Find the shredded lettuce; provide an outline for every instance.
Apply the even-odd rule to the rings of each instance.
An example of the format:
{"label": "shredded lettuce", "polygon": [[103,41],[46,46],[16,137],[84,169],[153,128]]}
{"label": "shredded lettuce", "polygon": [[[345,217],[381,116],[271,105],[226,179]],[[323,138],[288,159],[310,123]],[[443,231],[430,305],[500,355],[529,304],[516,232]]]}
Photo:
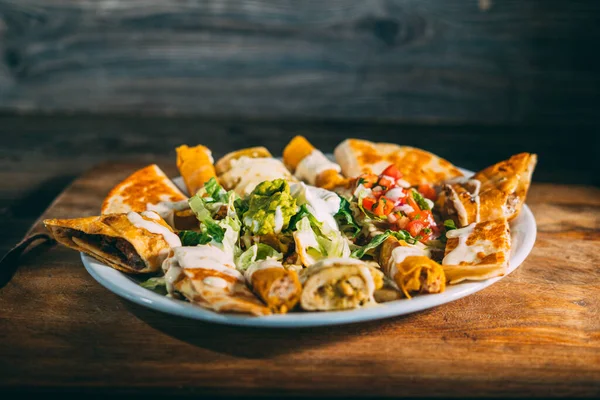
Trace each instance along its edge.
{"label": "shredded lettuce", "polygon": [[340,232],[329,228],[328,225],[323,225],[322,228],[312,225],[309,217],[305,216],[297,222],[294,238],[296,242],[296,252],[303,252],[302,256],[306,260],[308,265],[311,265],[323,258],[332,257],[347,257],[351,254],[347,239]]}
{"label": "shredded lettuce", "polygon": [[454,221],[450,219],[444,221],[444,226],[447,232],[448,231],[452,230],[457,229],[457,228]]}
{"label": "shredded lettuce", "polygon": [[349,233],[353,239],[357,237],[360,233],[361,229],[355,220],[353,216],[352,212],[350,208],[350,203],[344,197],[340,196],[340,208],[334,216],[342,232]]}
{"label": "shredded lettuce", "polygon": [[271,259],[279,260],[283,259],[283,254],[279,252],[271,246],[261,243],[256,243],[243,252],[237,257],[235,262],[238,269],[244,271],[253,263],[258,260],[262,260]]}
{"label": "shredded lettuce", "polygon": [[296,214],[291,217],[290,222],[288,226],[287,231],[291,231],[296,230],[297,223],[302,219],[306,217],[308,218],[312,226],[319,228],[317,229],[322,229],[322,223],[315,218],[313,214],[309,211],[306,204],[300,206],[299,210]]}
{"label": "shredded lettuce", "polygon": [[141,286],[147,289],[166,296],[167,292],[165,279],[164,275],[159,277],[152,277],[147,280],[140,283],[140,287]]}
{"label": "shredded lettuce", "polygon": [[188,230],[178,232],[178,235],[182,243],[182,246],[195,246],[199,245],[206,244],[212,241],[212,237],[206,232],[199,232]]}
{"label": "shredded lettuce", "polygon": [[403,240],[410,244],[416,244],[417,240],[410,235],[410,233],[404,230],[396,231],[386,230],[384,233],[376,235],[370,242],[363,246],[358,248],[352,252],[351,257],[362,259],[365,255],[369,255],[373,256],[374,250],[378,248],[388,237],[392,236],[399,240]]}

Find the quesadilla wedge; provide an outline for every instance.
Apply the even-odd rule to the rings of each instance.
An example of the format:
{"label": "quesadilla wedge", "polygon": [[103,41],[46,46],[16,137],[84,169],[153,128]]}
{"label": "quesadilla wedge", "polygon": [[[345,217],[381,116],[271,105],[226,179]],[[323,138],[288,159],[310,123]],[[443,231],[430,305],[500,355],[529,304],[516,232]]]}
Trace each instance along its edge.
{"label": "quesadilla wedge", "polygon": [[510,230],[506,217],[493,220],[471,224],[461,229],[451,230],[446,233],[447,240],[444,257],[442,263],[448,284],[454,284],[466,280],[482,280],[504,275],[508,269],[511,243]]}
{"label": "quesadilla wedge", "polygon": [[197,227],[197,220],[189,208],[188,199],[155,163],[135,172],[114,187],[105,199],[101,208],[101,214],[111,214],[126,213],[130,211],[140,212],[148,210],[158,213],[171,227],[181,229],[193,229]]}
{"label": "quesadilla wedge", "polygon": [[506,160],[493,165],[477,173],[471,178],[448,183],[444,186],[438,202],[444,217],[453,219],[460,228],[473,223],[491,220],[503,217],[510,221],[517,217],[525,201],[531,179],[537,160],[537,155],[528,153],[520,153]]}
{"label": "quesadilla wedge", "polygon": [[374,292],[383,286],[383,275],[380,270],[362,261],[351,258],[327,258],[316,263],[300,272],[300,278],[303,285],[303,289],[300,301],[301,307],[306,310],[315,310],[324,311],[350,309],[375,303]]}
{"label": "quesadilla wedge", "polygon": [[442,266],[429,258],[429,253],[422,244],[411,245],[402,240],[389,236],[383,244],[380,253],[379,260],[385,275],[389,278],[396,284],[398,288],[407,298],[411,298],[411,294],[422,293],[439,293],[445,290],[446,279]]}
{"label": "quesadilla wedge", "polygon": [[194,304],[219,312],[245,313],[258,316],[271,314],[270,310],[248,289],[243,275],[236,270],[232,255],[213,245],[190,246],[174,248],[169,257],[163,264],[163,269],[168,292],[172,294],[178,293]]}
{"label": "quesadilla wedge", "polygon": [[190,196],[193,196],[207,182],[213,177],[217,176],[213,165],[214,161],[211,151],[207,147],[200,145],[193,147],[189,147],[185,144],[176,148],[177,158],[177,166],[184,181]]}
{"label": "quesadilla wedge", "polygon": [[70,248],[87,254],[112,267],[123,272],[136,274],[155,272],[159,270],[163,262],[167,258],[170,249],[181,245],[179,238],[159,215],[150,211],[139,213],[131,211],[126,214],[108,214],[100,216],[72,219],[47,219],[42,222],[57,241]]}
{"label": "quesadilla wedge", "polygon": [[391,164],[395,165],[402,174],[402,179],[412,186],[427,183],[435,185],[452,178],[462,176],[462,172],[448,161],[429,152],[409,146],[401,146],[389,143],[378,143],[357,139],[347,139],[338,145],[333,152],[337,162],[341,167],[342,173],[347,177],[356,177],[364,173],[370,173],[378,175]]}
{"label": "quesadilla wedge", "polygon": [[257,147],[240,150],[230,153],[219,159],[215,165],[219,181],[226,190],[234,190],[238,195],[243,196],[249,195],[259,183],[276,179],[283,179],[290,182],[297,181],[281,161],[273,157],[265,147]]}
{"label": "quesadilla wedge", "polygon": [[306,182],[311,185],[331,190],[337,187],[346,185],[348,180],[341,175],[341,167],[337,164],[329,160],[322,152],[317,149],[303,136],[296,136],[288,143],[283,152],[283,161],[285,165],[298,179]]}

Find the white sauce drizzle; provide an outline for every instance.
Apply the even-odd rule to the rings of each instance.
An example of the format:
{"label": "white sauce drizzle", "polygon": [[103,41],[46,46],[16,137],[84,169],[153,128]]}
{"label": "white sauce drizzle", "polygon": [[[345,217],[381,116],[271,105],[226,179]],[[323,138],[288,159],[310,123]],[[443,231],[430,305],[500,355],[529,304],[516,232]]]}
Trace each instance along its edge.
{"label": "white sauce drizzle", "polygon": [[375,302],[374,297],[375,285],[373,277],[371,272],[367,266],[362,265],[358,267],[365,283],[368,292],[369,298],[369,302]]}
{"label": "white sauce drizzle", "polygon": [[229,275],[238,279],[243,280],[243,276],[235,269],[234,265],[233,257],[216,246],[208,245],[202,245],[200,246],[187,246],[174,249],[174,256],[177,260],[179,265],[185,269],[197,269],[195,268],[214,270]]}
{"label": "white sauce drizzle", "polygon": [[277,206],[275,211],[274,222],[275,220],[274,233],[276,233],[276,234],[280,233],[283,227],[284,221],[283,215],[280,206]]}
{"label": "white sauce drizzle", "polygon": [[460,265],[461,262],[473,263],[479,259],[477,254],[485,251],[483,243],[479,243],[469,246],[466,243],[468,238],[473,231],[476,224],[473,223],[463,228],[449,231],[446,235],[448,239],[454,238],[458,238],[458,243],[456,247],[445,256],[442,262],[443,265]]}
{"label": "white sauce drizzle", "polygon": [[156,219],[156,218],[150,215],[154,214],[156,217],[160,218],[157,214],[151,211],[146,211],[141,214],[131,211],[127,213],[128,220],[136,227],[147,230],[149,232],[162,235],[165,240],[171,248],[175,248],[181,246],[181,242],[178,236],[166,227],[162,225],[152,221],[150,221],[142,217],[142,215],[146,216],[147,218]]}
{"label": "white sauce drizzle", "polygon": [[339,197],[336,193],[325,189],[307,185],[301,182],[291,185],[291,195],[298,200],[298,205],[306,204],[308,211],[319,221],[328,225],[332,230],[339,231],[339,228],[335,220],[334,216],[339,210],[341,201]]}
{"label": "white sauce drizzle", "polygon": [[341,172],[341,167],[337,164],[330,161],[321,151],[314,149],[311,153],[301,160],[296,169],[295,175],[298,179],[303,180],[314,186],[318,176],[325,171],[334,170],[337,172]]}
{"label": "white sauce drizzle", "polygon": [[229,282],[228,282],[224,279],[220,277],[219,277],[210,276],[203,279],[203,283],[207,284],[206,285],[215,287],[220,288],[225,288],[229,286]]}
{"label": "white sauce drizzle", "polygon": [[176,202],[166,201],[160,202],[156,204],[147,203],[146,207],[147,210],[156,212],[161,217],[172,227],[174,227],[174,216],[176,211],[181,211],[189,209],[189,204],[187,199],[180,201]]}

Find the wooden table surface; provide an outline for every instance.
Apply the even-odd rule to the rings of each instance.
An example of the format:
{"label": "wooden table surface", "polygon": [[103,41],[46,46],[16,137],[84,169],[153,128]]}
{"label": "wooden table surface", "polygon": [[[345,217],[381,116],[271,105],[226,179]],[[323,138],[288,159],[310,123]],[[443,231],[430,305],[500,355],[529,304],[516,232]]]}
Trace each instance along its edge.
{"label": "wooden table surface", "polygon": [[[525,262],[511,275],[479,293],[436,308],[406,316],[352,325],[295,330],[257,329],[213,325],[159,313],[128,302],[102,287],[86,272],[77,253],[58,246],[38,246],[23,256],[18,271],[0,291],[0,392],[53,390],[120,395],[171,394],[257,395],[418,396],[516,396],[559,397],[600,395],[600,189],[588,186],[533,183],[527,202],[537,219],[538,235],[535,247]],[[44,217],[76,217],[96,214],[109,188],[140,165],[111,163],[94,168],[67,188],[45,213]],[[175,173],[173,164],[160,165],[171,174]]]}

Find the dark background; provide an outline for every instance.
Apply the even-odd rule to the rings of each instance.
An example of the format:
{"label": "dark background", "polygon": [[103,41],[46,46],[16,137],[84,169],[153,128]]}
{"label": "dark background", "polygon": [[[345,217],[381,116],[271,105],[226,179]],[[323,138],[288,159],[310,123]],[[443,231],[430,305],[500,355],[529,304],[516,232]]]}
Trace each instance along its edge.
{"label": "dark background", "polygon": [[141,160],[173,164],[175,145],[204,143],[218,156],[236,148],[263,144],[277,155],[292,136],[301,132],[326,153],[347,136],[423,147],[465,168],[479,169],[521,151],[536,152],[540,157],[533,181],[599,185],[597,164],[600,74],[600,0],[331,0],[307,1],[239,0],[171,1],[155,0],[0,0],[0,165],[2,177],[0,211],[4,223],[22,227],[2,232],[7,247],[69,182],[96,163],[109,160]]}

